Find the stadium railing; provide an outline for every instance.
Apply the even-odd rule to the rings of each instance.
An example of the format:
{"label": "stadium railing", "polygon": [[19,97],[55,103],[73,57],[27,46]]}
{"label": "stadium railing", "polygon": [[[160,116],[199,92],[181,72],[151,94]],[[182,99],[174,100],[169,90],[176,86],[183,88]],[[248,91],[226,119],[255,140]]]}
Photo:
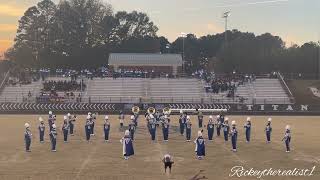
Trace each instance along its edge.
{"label": "stadium railing", "polygon": [[295,103],[295,99],[290,89],[287,85],[285,81],[283,76],[282,76],[280,72],[278,72],[277,75],[278,75],[278,79],[279,79],[282,86],[288,95],[290,99],[291,104],[292,103]]}
{"label": "stadium railing", "polygon": [[0,93],[1,93],[5,86],[7,80],[9,76],[9,71],[7,71],[4,76],[2,80],[1,79],[0,89]]}

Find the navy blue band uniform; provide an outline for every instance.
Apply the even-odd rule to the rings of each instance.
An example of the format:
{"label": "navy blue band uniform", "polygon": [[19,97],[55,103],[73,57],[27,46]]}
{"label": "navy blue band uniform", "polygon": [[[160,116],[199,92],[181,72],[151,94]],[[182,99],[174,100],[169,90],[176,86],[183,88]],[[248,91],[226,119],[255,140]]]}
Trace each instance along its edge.
{"label": "navy blue band uniform", "polygon": [[208,140],[211,141],[213,140],[214,129],[214,125],[213,118],[212,116],[209,116],[209,118],[207,126],[208,136]]}
{"label": "navy blue band uniform", "polygon": [[191,135],[192,125],[191,121],[190,116],[187,116],[187,120],[185,124],[186,128],[186,140],[189,142],[191,139]]}
{"label": "navy blue band uniform", "polygon": [[236,126],[236,122],[234,121],[232,121],[232,127],[230,132],[231,140],[232,147],[232,151],[236,152],[237,150],[237,142],[238,132]]}
{"label": "navy blue band uniform", "polygon": [[42,117],[39,117],[39,119],[40,123],[38,127],[39,133],[39,137],[40,143],[44,143],[44,139],[45,129],[45,125],[43,120]]}
{"label": "navy blue band uniform", "polygon": [[205,141],[203,137],[202,136],[202,132],[200,131],[198,131],[198,138],[193,142],[196,144],[195,149],[196,155],[198,159],[203,159],[203,158],[205,155]]}
{"label": "navy blue band uniform", "polygon": [[269,118],[268,117],[268,121],[265,129],[267,141],[267,143],[270,143],[271,141],[271,133],[272,133],[271,120],[273,119]]}
{"label": "navy blue band uniform", "polygon": [[107,116],[105,116],[104,127],[103,125],[104,133],[104,137],[106,142],[110,141],[109,140],[110,126],[109,117]]}
{"label": "navy blue band uniform", "polygon": [[52,126],[52,128],[49,134],[51,143],[51,151],[56,152],[57,135],[56,126],[54,123]]}
{"label": "navy blue band uniform", "polygon": [[250,142],[251,132],[251,118],[249,117],[247,117],[247,121],[245,125],[244,124],[245,132],[246,142],[249,143]]}
{"label": "navy blue band uniform", "polygon": [[229,131],[230,133],[230,127],[228,122],[228,118],[225,118],[225,120],[222,125],[224,136],[224,140],[227,141],[228,141]]}
{"label": "navy blue band uniform", "polygon": [[31,147],[32,135],[30,129],[30,125],[27,123],[25,123],[25,129],[26,127],[24,135],[25,147],[26,152],[31,152],[30,145]]}
{"label": "navy blue band uniform", "polygon": [[64,122],[62,126],[62,130],[65,144],[68,140],[69,128],[69,126],[68,117],[66,116],[64,116]]}

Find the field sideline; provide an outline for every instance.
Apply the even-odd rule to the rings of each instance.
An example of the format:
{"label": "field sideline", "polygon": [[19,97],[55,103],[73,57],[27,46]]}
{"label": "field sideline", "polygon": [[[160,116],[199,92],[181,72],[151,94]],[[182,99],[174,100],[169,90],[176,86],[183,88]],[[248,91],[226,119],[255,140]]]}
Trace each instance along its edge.
{"label": "field sideline", "polygon": [[[162,129],[157,130],[157,142],[151,142],[143,116],[140,116],[139,123],[134,143],[135,151],[135,156],[126,161],[122,158],[122,146],[119,141],[124,133],[119,130],[119,123],[115,115],[108,116],[111,122],[110,143],[105,143],[103,137],[103,116],[98,116],[95,128],[95,135],[90,143],[86,143],[84,130],[85,116],[79,116],[75,126],[75,136],[69,136],[69,143],[63,143],[63,136],[61,130],[63,115],[57,115],[58,136],[57,153],[51,152],[47,126],[45,136],[45,144],[39,144],[39,136],[37,128],[39,115],[0,115],[0,180],[23,180],[27,179],[46,180],[71,180],[75,179],[82,180],[164,180],[168,179],[177,180],[187,180],[202,170],[201,176],[206,176],[209,180],[238,179],[258,179],[254,177],[229,177],[230,169],[234,166],[243,166],[244,168],[261,170],[270,168],[277,169],[311,168],[317,166],[312,177],[261,177],[265,180],[287,180],[291,179],[312,180],[320,180],[320,152],[319,133],[320,122],[318,116],[273,116],[272,124],[273,130],[271,144],[266,144],[264,129],[268,116],[251,116],[252,124],[251,142],[246,144],[243,125],[247,116],[229,116],[229,121],[236,120],[239,133],[238,138],[238,152],[234,153],[230,151],[232,142],[224,142],[223,137],[217,137],[215,133],[213,142],[206,141],[206,156],[204,160],[196,160],[194,154],[194,142],[185,142],[185,136],[180,136],[178,132],[178,116],[171,116],[171,127],[168,143],[162,142]],[[171,175],[164,174],[161,158],[167,151],[173,155],[175,162]],[[29,122],[33,136],[31,148],[32,153],[26,153],[24,149],[24,122]],[[291,124],[292,134],[292,153],[285,153],[285,147],[282,141],[286,124]],[[195,139],[198,130],[196,116],[190,116],[193,122],[192,139]],[[43,115],[46,124],[47,125],[47,115]],[[207,138],[207,132],[204,128],[204,137]],[[129,117],[127,114],[126,121],[127,126]],[[205,116],[205,125],[209,117]]]}

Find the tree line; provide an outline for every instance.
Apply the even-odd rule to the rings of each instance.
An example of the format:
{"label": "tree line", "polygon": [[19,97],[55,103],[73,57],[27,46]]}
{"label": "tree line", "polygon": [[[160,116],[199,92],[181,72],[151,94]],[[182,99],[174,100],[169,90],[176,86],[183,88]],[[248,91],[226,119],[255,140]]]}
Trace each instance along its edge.
{"label": "tree line", "polygon": [[[147,14],[135,11],[131,12],[122,11],[114,12],[112,6],[100,0],[64,0],[56,4],[49,0],[42,0],[36,5],[28,8],[20,20],[13,46],[5,54],[7,59],[22,67],[44,67],[59,68],[63,67],[82,68],[95,67],[107,64],[107,59],[110,52],[143,53],[184,53],[186,71],[190,73],[198,69],[213,69],[217,72],[229,73],[235,71],[245,73],[264,73],[274,71],[280,71],[286,73],[304,73],[317,74],[319,67],[319,43],[309,42],[300,46],[296,45],[287,48],[284,41],[280,37],[267,33],[257,36],[253,33],[243,32],[235,30],[199,37],[189,33],[186,37],[179,37],[171,44],[166,37],[157,36],[158,27],[153,23]],[[224,39],[227,32],[227,41]]]}

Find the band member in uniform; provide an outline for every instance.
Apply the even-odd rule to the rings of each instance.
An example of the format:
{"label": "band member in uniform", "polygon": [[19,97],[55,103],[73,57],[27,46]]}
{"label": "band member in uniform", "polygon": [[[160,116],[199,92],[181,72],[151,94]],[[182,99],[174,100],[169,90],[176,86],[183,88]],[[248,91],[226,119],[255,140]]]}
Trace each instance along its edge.
{"label": "band member in uniform", "polygon": [[124,123],[125,116],[123,112],[124,111],[120,111],[119,118],[118,118],[120,123],[120,127],[122,130]]}
{"label": "band member in uniform", "polygon": [[203,114],[200,110],[198,113],[198,124],[199,128],[202,128],[203,124]]}
{"label": "band member in uniform", "polygon": [[186,127],[186,141],[189,142],[190,142],[191,138],[191,131],[192,125],[191,121],[190,116],[187,116]]}
{"label": "band member in uniform", "polygon": [[91,122],[91,136],[95,136],[94,132],[95,122],[97,117],[97,113],[93,113],[91,116],[91,120],[90,118]]}
{"label": "band member in uniform", "polygon": [[232,121],[232,128],[230,133],[232,145],[232,151],[235,152],[237,151],[237,138],[238,132],[236,128],[236,122],[234,121]]}
{"label": "band member in uniform", "polygon": [[110,125],[109,118],[108,116],[105,116],[104,126],[104,130],[105,142],[108,142],[109,140]]}
{"label": "band member in uniform", "polygon": [[49,111],[49,115],[48,120],[49,129],[51,132],[52,126],[55,122],[55,114],[54,116],[52,111]]}
{"label": "band member in uniform", "polygon": [[163,133],[163,137],[165,142],[168,142],[169,130],[170,125],[170,121],[167,115],[165,115],[164,118],[162,125],[163,127],[162,126]]}
{"label": "band member in uniform", "polygon": [[89,115],[88,114],[85,126],[86,139],[88,143],[89,142],[92,131],[91,130],[92,124],[90,118],[91,120],[91,116]]}
{"label": "band member in uniform", "polygon": [[157,129],[156,125],[156,121],[153,115],[151,113],[150,115],[150,119],[149,120],[150,126],[150,130],[151,140],[154,141],[155,141],[156,133],[156,127]]}
{"label": "band member in uniform", "polygon": [[219,118],[220,117],[221,124],[223,124],[225,120],[225,116],[223,111],[221,111],[220,114]]}
{"label": "band member in uniform", "polygon": [[270,143],[271,141],[271,131],[272,133],[271,120],[273,119],[269,118],[268,117],[268,121],[265,129],[267,141],[267,143]]}
{"label": "band member in uniform", "polygon": [[68,116],[68,121],[70,129],[70,135],[73,136],[74,134],[74,124],[76,120],[76,116],[75,114],[72,118],[72,116],[69,112],[67,116]]}
{"label": "band member in uniform", "polygon": [[57,136],[56,125],[54,124],[53,123],[52,128],[49,134],[51,143],[51,150],[52,152],[56,152],[56,142]]}
{"label": "band member in uniform", "polygon": [[25,123],[25,129],[26,127],[24,136],[25,144],[26,152],[31,152],[30,148],[31,144],[32,135],[30,129],[30,125],[27,123]]}
{"label": "band member in uniform", "polygon": [[205,154],[205,141],[203,137],[202,136],[202,132],[200,131],[198,131],[198,138],[193,142],[196,144],[195,149],[196,154],[197,158],[198,159],[200,160],[204,158]]}
{"label": "band member in uniform", "polygon": [[245,130],[246,142],[249,143],[250,142],[251,128],[251,118],[249,117],[247,117],[247,121],[245,125],[244,126]]}
{"label": "band member in uniform", "polygon": [[64,121],[62,126],[62,130],[64,138],[64,143],[67,143],[68,139],[69,128],[68,117],[66,116],[64,116]]}
{"label": "band member in uniform", "polygon": [[123,153],[125,160],[128,160],[130,156],[134,155],[133,141],[132,140],[130,136],[130,134],[129,130],[126,130],[125,132],[125,136],[119,141],[122,143],[123,147],[122,150],[123,148]]}
{"label": "band member in uniform", "polygon": [[286,152],[289,153],[290,152],[290,148],[291,136],[290,126],[288,124],[286,127],[286,130],[284,138],[283,137],[282,141],[285,141],[286,148]]}
{"label": "band member in uniform", "polygon": [[38,127],[39,133],[40,143],[44,143],[44,139],[45,129],[45,125],[42,117],[39,117],[39,119],[40,123]]}
{"label": "band member in uniform", "polygon": [[230,127],[228,122],[228,118],[225,118],[225,120],[222,125],[224,134],[224,140],[227,141],[228,141],[229,131],[230,133]]}
{"label": "band member in uniform", "polygon": [[213,140],[214,128],[213,117],[211,116],[209,116],[209,120],[207,126],[208,133],[208,137],[209,141],[212,141]]}
{"label": "band member in uniform", "polygon": [[166,171],[169,166],[169,173],[171,173],[172,164],[174,163],[173,158],[170,154],[165,154],[162,160],[163,164],[164,162],[164,169],[166,174]]}
{"label": "band member in uniform", "polygon": [[219,116],[218,114],[217,118],[216,122],[217,120],[216,126],[217,132],[217,136],[220,136],[221,127],[220,114]]}
{"label": "band member in uniform", "polygon": [[129,124],[129,130],[131,139],[134,140],[134,136],[136,128],[134,121],[134,118]]}
{"label": "band member in uniform", "polygon": [[183,135],[184,133],[185,124],[186,120],[186,117],[182,110],[180,110],[180,116],[179,120],[180,128],[180,134]]}
{"label": "band member in uniform", "polygon": [[133,117],[134,115],[134,123],[137,128],[138,125],[139,113],[134,113]]}

